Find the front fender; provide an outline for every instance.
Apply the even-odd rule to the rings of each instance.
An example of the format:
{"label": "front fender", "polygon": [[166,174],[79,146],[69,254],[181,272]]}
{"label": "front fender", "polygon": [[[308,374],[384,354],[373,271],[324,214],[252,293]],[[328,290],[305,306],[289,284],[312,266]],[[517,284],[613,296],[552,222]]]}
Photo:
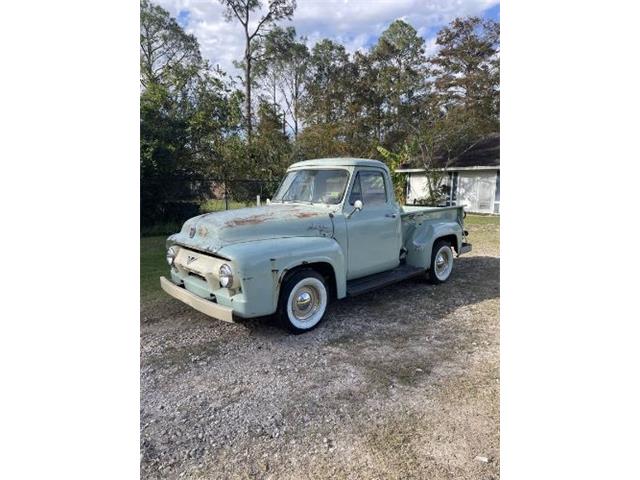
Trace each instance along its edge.
{"label": "front fender", "polygon": [[321,262],[329,264],[333,269],[336,281],[336,291],[338,298],[346,297],[346,270],[344,254],[338,243],[333,238],[319,237],[287,237],[281,238],[239,243],[222,248],[218,254],[231,260],[234,271],[239,277],[242,290],[244,312],[243,316],[252,317],[272,314],[276,311],[281,284],[285,274],[292,269],[301,265]]}

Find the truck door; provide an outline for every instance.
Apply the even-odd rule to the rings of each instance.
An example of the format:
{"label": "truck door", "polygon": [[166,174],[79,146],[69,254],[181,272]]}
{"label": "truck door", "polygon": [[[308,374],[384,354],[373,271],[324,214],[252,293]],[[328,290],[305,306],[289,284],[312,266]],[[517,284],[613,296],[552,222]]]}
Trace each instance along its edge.
{"label": "truck door", "polygon": [[351,217],[346,219],[348,241],[347,262],[348,266],[347,279],[353,279],[395,268],[399,263],[399,256],[401,245],[401,222],[399,206],[394,199],[393,190],[387,175],[380,169],[363,169],[358,170],[351,186],[349,196],[344,208],[345,215],[351,212],[356,200],[361,200],[363,204],[362,210],[354,213]]}

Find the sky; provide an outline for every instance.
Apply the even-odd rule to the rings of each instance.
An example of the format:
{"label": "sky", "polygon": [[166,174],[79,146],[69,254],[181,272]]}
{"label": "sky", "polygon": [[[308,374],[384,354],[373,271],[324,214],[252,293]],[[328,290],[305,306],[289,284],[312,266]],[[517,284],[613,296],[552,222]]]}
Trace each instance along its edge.
{"label": "sky", "polygon": [[[349,52],[366,49],[375,43],[382,32],[396,19],[401,19],[411,24],[425,40],[427,55],[436,51],[435,38],[438,30],[457,16],[475,15],[498,21],[500,12],[499,0],[298,0],[292,21],[279,21],[280,26],[295,26],[298,35],[306,36],[310,47],[323,38],[328,38],[343,44]],[[237,21],[227,22],[223,16],[224,9],[219,0],[152,0],[169,11],[187,32],[195,35],[199,42],[202,54],[214,65],[218,64],[223,70],[237,76],[240,72],[232,66],[234,61],[241,58],[244,50],[242,28]],[[258,14],[253,14],[257,21]]]}

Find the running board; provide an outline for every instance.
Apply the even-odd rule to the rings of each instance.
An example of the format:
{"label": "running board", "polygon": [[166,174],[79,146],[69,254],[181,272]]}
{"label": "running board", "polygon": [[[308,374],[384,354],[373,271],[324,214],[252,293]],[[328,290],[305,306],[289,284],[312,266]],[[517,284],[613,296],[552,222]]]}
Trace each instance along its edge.
{"label": "running board", "polygon": [[424,269],[404,264],[387,271],[348,281],[347,284],[347,296],[354,296],[370,292],[377,289],[396,283],[403,280],[421,275],[425,273]]}

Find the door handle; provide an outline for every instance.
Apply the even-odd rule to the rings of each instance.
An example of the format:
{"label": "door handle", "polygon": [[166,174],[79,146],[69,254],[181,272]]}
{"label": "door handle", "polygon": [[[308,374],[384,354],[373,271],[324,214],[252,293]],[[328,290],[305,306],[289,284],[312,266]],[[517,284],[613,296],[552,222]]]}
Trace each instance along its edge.
{"label": "door handle", "polygon": [[390,218],[396,218],[397,216],[397,214],[395,213],[389,213],[385,214],[385,217]]}

